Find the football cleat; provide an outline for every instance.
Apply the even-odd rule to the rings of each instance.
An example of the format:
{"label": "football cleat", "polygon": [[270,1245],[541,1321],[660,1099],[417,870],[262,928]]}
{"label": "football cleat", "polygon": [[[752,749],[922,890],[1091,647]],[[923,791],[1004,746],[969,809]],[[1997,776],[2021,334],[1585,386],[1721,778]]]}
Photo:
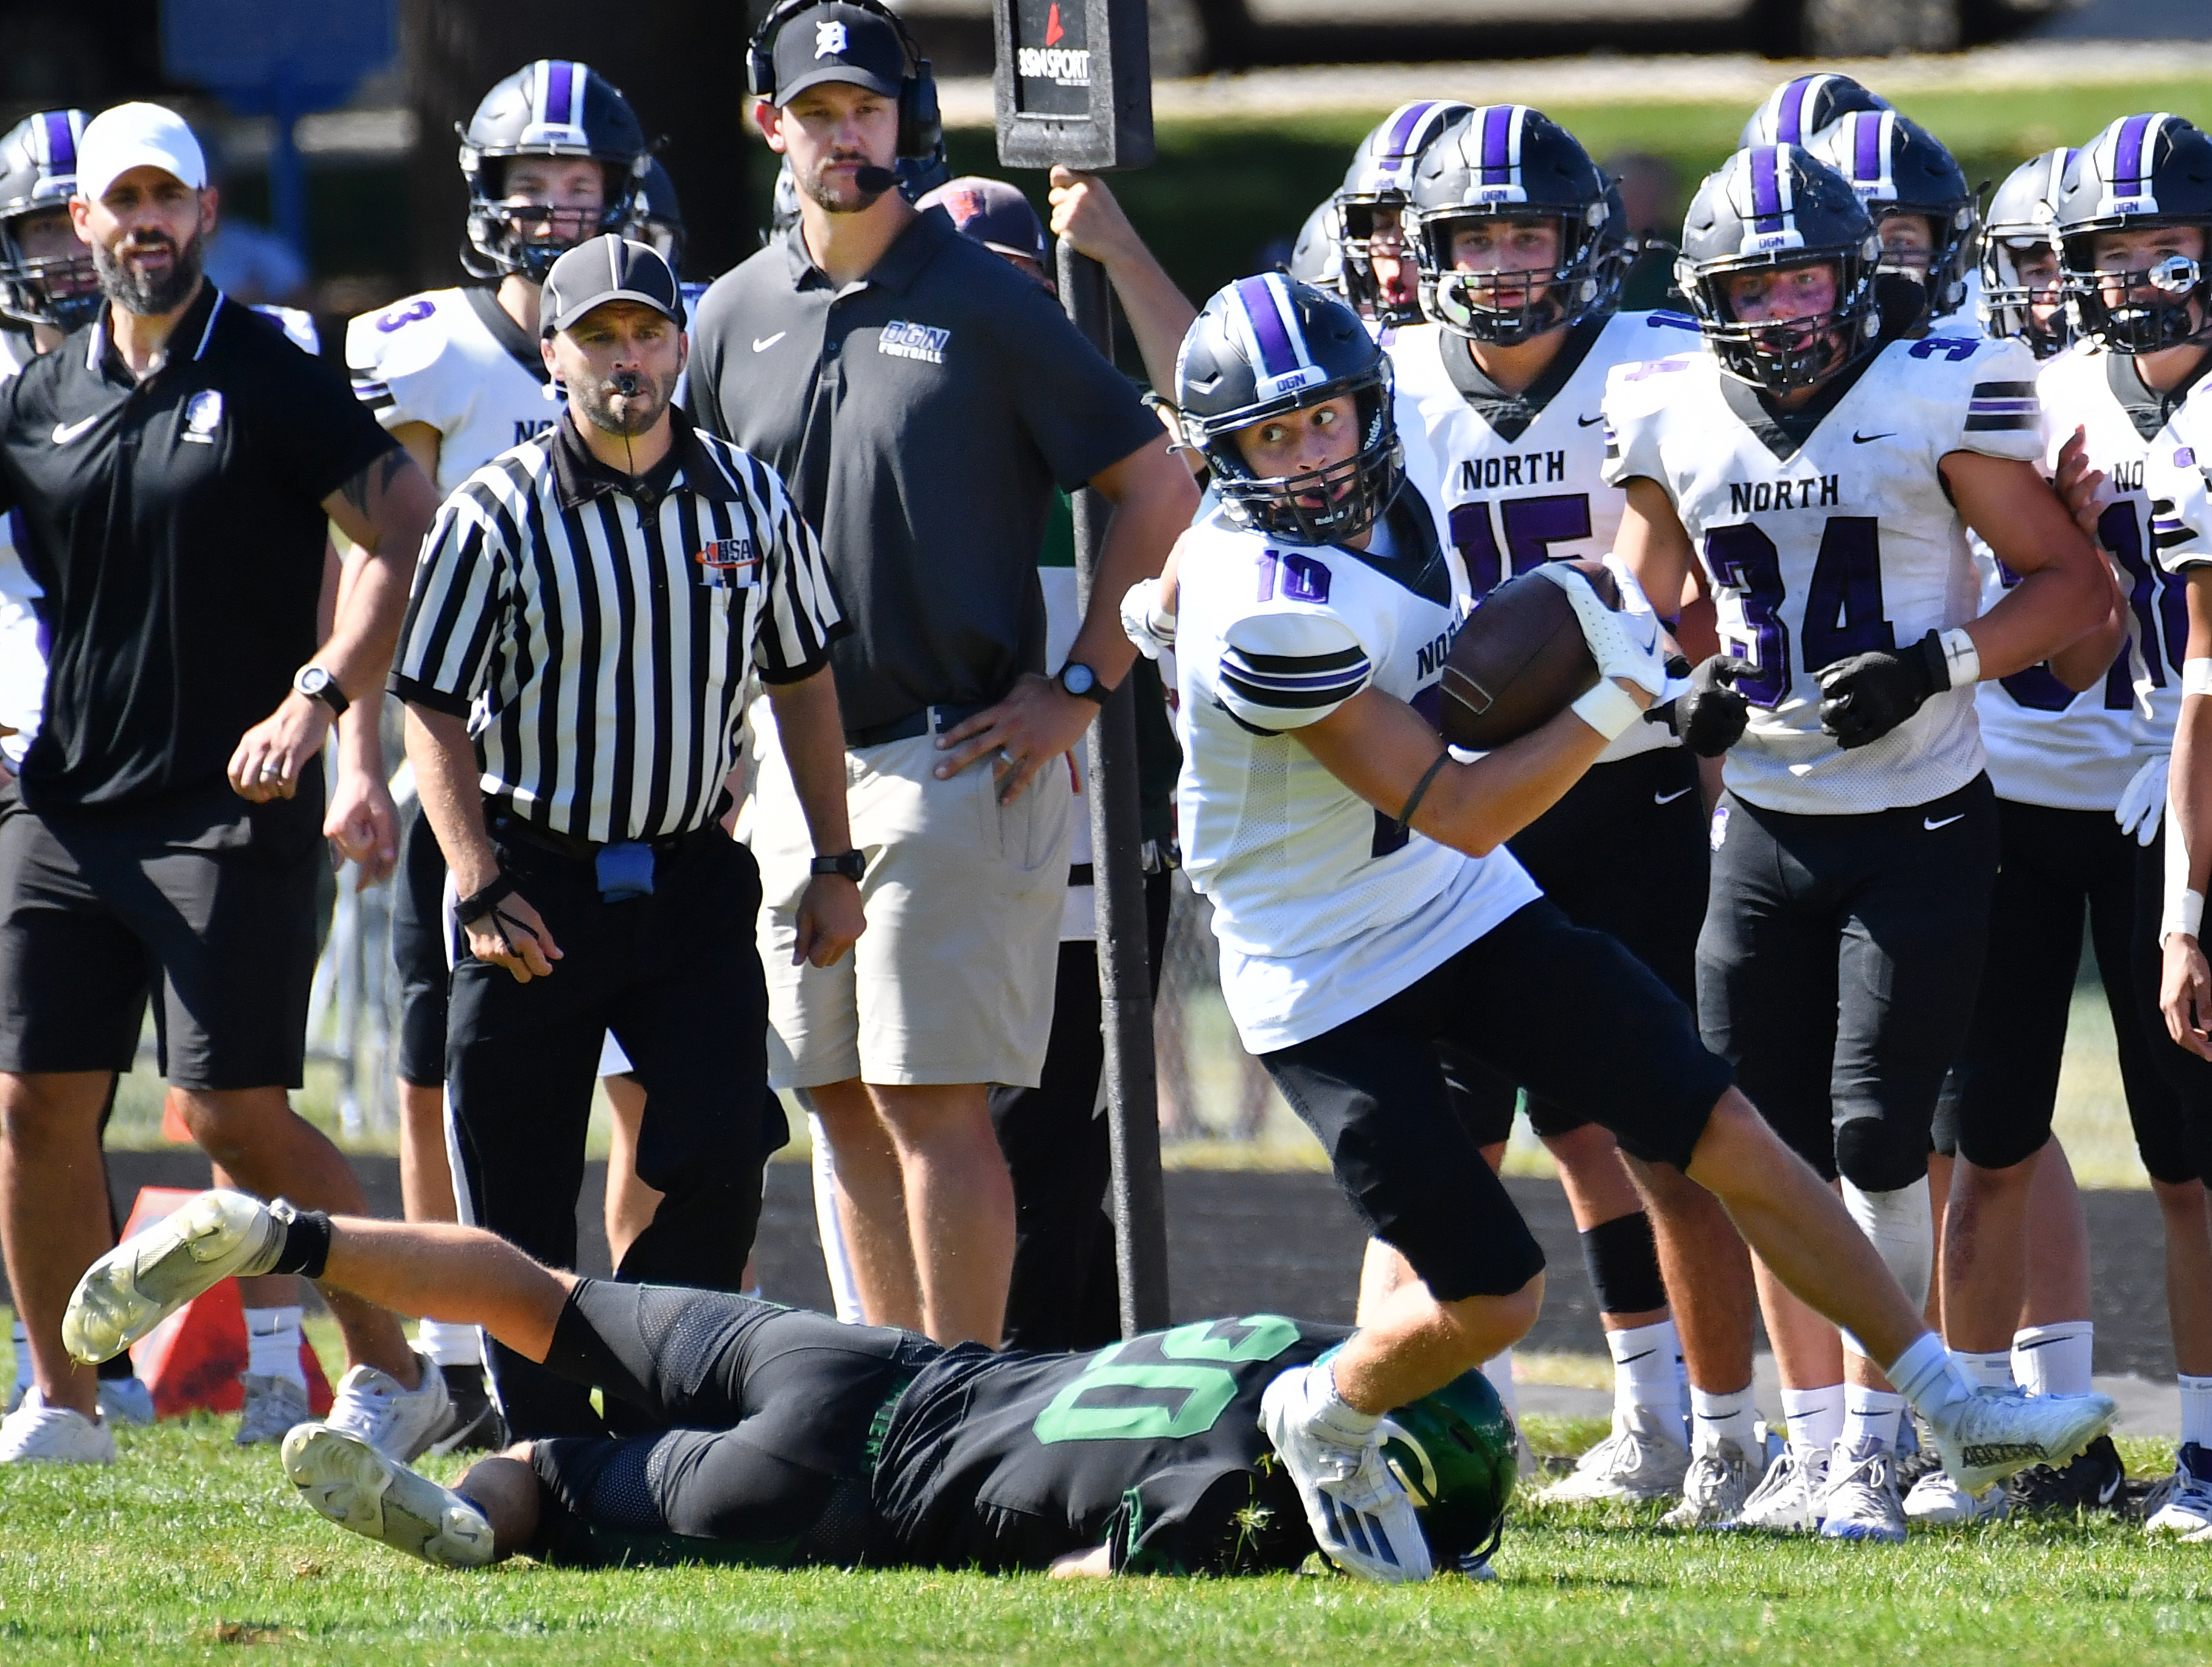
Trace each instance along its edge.
{"label": "football cleat", "polygon": [[1924,1471],[1905,1494],[1903,1508],[1907,1523],[1931,1526],[1961,1524],[2003,1519],[2008,1513],[2011,1503],[2004,1488],[1990,1487],[1978,1495],[1967,1494],[1941,1468]]}
{"label": "football cleat", "polygon": [[1976,1494],[2033,1464],[2063,1465],[2108,1428],[2117,1411],[2116,1402],[2103,1394],[2028,1396],[2016,1389],[1996,1390],[1983,1388],[1935,1408],[1929,1415],[1930,1432],[1947,1472],[1966,1491]]}
{"label": "football cleat", "polygon": [[1803,1451],[1787,1446],[1773,1461],[1733,1521],[1723,1523],[1725,1527],[1781,1534],[1813,1533],[1820,1529],[1830,1458],[1826,1450]]}
{"label": "football cleat", "polygon": [[234,1443],[239,1448],[280,1443],[293,1427],[313,1418],[306,1388],[287,1376],[246,1373],[240,1376],[246,1395],[240,1427]]}
{"label": "football cleat", "polygon": [[326,1423],[329,1427],[358,1437],[386,1457],[403,1464],[425,1453],[447,1427],[451,1415],[451,1401],[443,1373],[427,1356],[416,1355],[421,1377],[416,1389],[406,1390],[391,1375],[368,1365],[356,1365],[340,1380]]}
{"label": "football cleat", "polygon": [[1650,1408],[1631,1408],[1625,1415],[1617,1414],[1613,1433],[1583,1454],[1572,1472],[1536,1495],[1546,1503],[1577,1504],[1613,1500],[1637,1503],[1680,1496],[1692,1458],[1681,1439],[1681,1421],[1669,1413],[1656,1413]]}
{"label": "football cleat", "polygon": [[1383,1583],[1425,1581],[1433,1572],[1432,1560],[1410,1495],[1380,1455],[1379,1431],[1355,1445],[1308,1412],[1310,1373],[1328,1372],[1324,1362],[1283,1372],[1270,1383],[1262,1398],[1261,1424],[1297,1488],[1310,1527],[1325,1555],[1353,1575]]}
{"label": "football cleat", "polygon": [[35,1386],[27,1391],[15,1410],[0,1420],[0,1464],[35,1463],[112,1464],[117,1457],[112,1432],[105,1421],[88,1418],[73,1409],[47,1406],[40,1391]]}
{"label": "football cleat", "polygon": [[1830,1481],[1822,1504],[1821,1537],[1899,1543],[1906,1538],[1906,1519],[1898,1492],[1893,1450],[1876,1440],[1850,1446],[1839,1442],[1833,1451],[1829,1465]]}
{"label": "football cleat", "polygon": [[273,1265],[285,1239],[285,1225],[260,1201],[239,1192],[212,1189],[190,1198],[174,1212],[103,1255],[87,1270],[71,1295],[62,1322],[63,1342],[72,1357],[88,1365],[106,1360],[148,1335],[164,1318],[227,1277],[262,1274]]}
{"label": "football cleat", "polygon": [[147,1427],[156,1421],[156,1410],[150,1387],[135,1375],[126,1378],[99,1380],[97,1390],[97,1405],[101,1420],[112,1425],[120,1423]]}
{"label": "football cleat", "polygon": [[2067,1514],[2092,1510],[2113,1510],[2122,1500],[2125,1481],[2125,1468],[2109,1435],[2099,1437],[2072,1461],[2060,1467],[2036,1465],[2015,1474],[2003,1484],[2013,1507],[2033,1512]]}
{"label": "football cleat", "polygon": [[441,1567],[480,1567],[494,1559],[494,1530],[484,1514],[471,1500],[386,1457],[359,1436],[321,1424],[307,1423],[295,1427],[283,1441],[280,1457],[287,1475],[313,1510],[344,1528]]}
{"label": "football cleat", "polygon": [[2157,1536],[2173,1535],[2187,1539],[2212,1536],[2212,1476],[2200,1475],[2199,1469],[2212,1470],[2212,1455],[2190,1443],[2178,1453],[2174,1470],[2152,1488],[2143,1501],[2146,1532]]}
{"label": "football cleat", "polygon": [[1680,1502],[1661,1518],[1662,1527],[1681,1531],[1716,1529],[1738,1519],[1761,1475],[1758,1462],[1734,1440],[1722,1439],[1714,1449],[1692,1457],[1682,1484]]}
{"label": "football cleat", "polygon": [[508,1428],[487,1390],[484,1367],[479,1363],[443,1366],[437,1368],[446,1383],[449,1401],[448,1417],[427,1451],[434,1455],[483,1451],[497,1451],[508,1445]]}

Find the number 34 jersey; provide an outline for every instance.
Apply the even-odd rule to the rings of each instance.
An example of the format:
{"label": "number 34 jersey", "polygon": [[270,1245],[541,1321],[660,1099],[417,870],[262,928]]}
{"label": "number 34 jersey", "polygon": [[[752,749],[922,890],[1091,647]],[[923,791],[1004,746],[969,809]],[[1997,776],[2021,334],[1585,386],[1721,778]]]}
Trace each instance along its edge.
{"label": "number 34 jersey", "polygon": [[1959,450],[2026,462],[2040,457],[2042,441],[2033,357],[2019,343],[1965,336],[1933,336],[1882,347],[1811,427],[1771,416],[1750,388],[1726,376],[1705,352],[1616,368],[1608,383],[1609,481],[1650,478],[1664,488],[1698,555],[1716,600],[1723,648],[1758,667],[1736,683],[1752,703],[1751,726],[1725,762],[1726,785],[1751,805],[1798,814],[1857,814],[1923,803],[1962,788],[1984,767],[1971,688],[1938,693],[1902,726],[1874,743],[1846,752],[1820,727],[1818,671],[1853,654],[1905,648],[1978,615],[1978,584],[1964,526],[1941,481],[1940,459]]}

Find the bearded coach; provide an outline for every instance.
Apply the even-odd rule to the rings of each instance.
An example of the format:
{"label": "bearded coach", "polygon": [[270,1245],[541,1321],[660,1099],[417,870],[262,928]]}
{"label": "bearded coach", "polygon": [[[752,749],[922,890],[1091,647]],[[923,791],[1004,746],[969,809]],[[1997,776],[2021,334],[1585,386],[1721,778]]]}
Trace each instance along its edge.
{"label": "bearded coach", "polygon": [[[1134,657],[1115,618],[1121,588],[1158,571],[1196,507],[1196,490],[1132,386],[1075,331],[1045,290],[933,213],[919,213],[894,189],[896,161],[937,146],[928,70],[888,9],[836,0],[773,12],[753,52],[757,121],[798,184],[800,219],[787,234],[717,283],[701,303],[688,400],[702,429],[731,438],[781,472],[816,526],[854,628],[832,651],[871,930],[850,967],[793,967],[790,950],[808,851],[790,787],[769,756],[760,775],[754,837],[768,901],[761,930],[775,1026],[771,1080],[805,1090],[830,1137],[866,1317],[923,1329],[938,1341],[1000,1343],[1014,1242],[1014,1197],[988,1112],[987,1085],[1036,1086],[1047,1046],[1073,807],[1066,757]],[[1115,506],[1091,605],[1064,662],[1048,666],[1037,562],[1055,491],[1089,484]]]}

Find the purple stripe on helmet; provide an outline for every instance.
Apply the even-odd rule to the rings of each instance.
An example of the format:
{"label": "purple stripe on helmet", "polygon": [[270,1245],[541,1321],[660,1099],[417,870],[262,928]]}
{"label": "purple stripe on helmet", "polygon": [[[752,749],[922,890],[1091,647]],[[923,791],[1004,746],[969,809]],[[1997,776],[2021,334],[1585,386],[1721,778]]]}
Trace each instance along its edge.
{"label": "purple stripe on helmet", "polygon": [[1239,303],[1250,324],[1253,338],[1261,354],[1261,373],[1267,377],[1282,377],[1299,368],[1297,351],[1284,325],[1268,277],[1257,276],[1237,280],[1236,287]]}
{"label": "purple stripe on helmet", "polygon": [[541,118],[548,124],[567,124],[572,119],[570,110],[574,65],[568,61],[552,60],[547,64],[545,106]]}
{"label": "purple stripe on helmet", "polygon": [[1510,183],[1510,139],[1514,109],[1507,106],[1491,106],[1484,111],[1482,143],[1482,184],[1492,185]]}
{"label": "purple stripe on helmet", "polygon": [[1436,101],[1420,101],[1406,107],[1386,137],[1382,153],[1387,158],[1402,158],[1409,152],[1414,131],[1437,106]]}
{"label": "purple stripe on helmet", "polygon": [[76,142],[68,112],[46,112],[43,119],[46,128],[49,173],[55,175],[74,175],[76,168]]}
{"label": "purple stripe on helmet", "polygon": [[1777,173],[1780,153],[1778,148],[1763,146],[1753,149],[1749,155],[1753,191],[1753,212],[1754,219],[1761,222],[1778,218],[1782,211]]}
{"label": "purple stripe on helmet", "polygon": [[[2148,115],[2136,115],[2125,119],[2115,144],[2112,185],[2116,192],[2120,192],[2124,182],[2130,187],[2138,185],[2146,175],[2144,151],[2147,132],[2153,118]],[[2131,190],[2124,194],[2136,194]]]}
{"label": "purple stripe on helmet", "polygon": [[1881,140],[1887,123],[1885,116],[1879,113],[1865,113],[1855,119],[1855,143],[1854,162],[1855,177],[1859,182],[1870,183],[1879,180],[1885,172],[1881,165]]}
{"label": "purple stripe on helmet", "polygon": [[1816,77],[1804,76],[1792,80],[1781,90],[1776,125],[1777,143],[1787,144],[1802,144],[1802,113],[1804,101]]}

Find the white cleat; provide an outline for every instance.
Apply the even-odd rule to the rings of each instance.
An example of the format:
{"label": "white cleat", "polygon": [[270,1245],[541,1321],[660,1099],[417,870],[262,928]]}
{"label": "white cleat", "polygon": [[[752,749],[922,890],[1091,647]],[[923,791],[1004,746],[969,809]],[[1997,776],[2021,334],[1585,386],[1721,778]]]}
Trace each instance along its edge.
{"label": "white cleat", "polygon": [[1943,1466],[1961,1488],[1977,1494],[2018,1471],[2037,1463],[2062,1468],[2108,1428],[2117,1411],[2116,1402],[2102,1394],[2027,1396],[2016,1390],[1983,1389],[1935,1409],[1929,1421]]}
{"label": "white cleat", "polygon": [[2002,1487],[1991,1486],[1978,1495],[1967,1494],[1946,1471],[1938,1469],[1925,1473],[1915,1482],[1904,1500],[1904,1514],[1909,1524],[1929,1526],[1953,1525],[2002,1520],[2008,1515],[2009,1499]]}
{"label": "white cleat", "polygon": [[1734,1523],[1741,1515],[1762,1475],[1757,1461],[1732,1439],[1722,1439],[1714,1449],[1693,1455],[1684,1479],[1680,1502],[1661,1518],[1661,1526],[1680,1531],[1716,1529]]}
{"label": "white cleat", "polygon": [[285,1472],[313,1509],[346,1529],[442,1567],[480,1567],[494,1560],[494,1530],[482,1511],[466,1498],[383,1456],[364,1440],[347,1432],[310,1422],[296,1427],[283,1440],[280,1455]]}
{"label": "white cleat", "polygon": [[112,1432],[104,1420],[89,1419],[73,1409],[47,1406],[40,1391],[35,1386],[27,1391],[15,1409],[0,1421],[0,1464],[40,1463],[82,1464],[112,1464],[117,1457]]}
{"label": "white cleat", "polygon": [[1617,1414],[1613,1433],[1582,1455],[1573,1472],[1535,1495],[1544,1503],[1577,1504],[1603,1501],[1643,1502],[1680,1496],[1691,1460],[1678,1418],[1636,1407],[1623,1416]]}
{"label": "white cleat", "polygon": [[390,1375],[368,1365],[354,1366],[340,1380],[326,1423],[330,1428],[355,1435],[387,1458],[404,1464],[423,1454],[442,1433],[450,1417],[450,1396],[442,1373],[435,1364],[419,1354],[416,1355],[422,1377],[416,1389],[409,1391]]}
{"label": "white cleat", "polygon": [[1894,1451],[1879,1441],[1869,1441],[1853,1449],[1838,1441],[1830,1458],[1828,1487],[1823,1503],[1820,1534],[1823,1538],[1901,1543],[1906,1539],[1906,1519],[1897,1487]]}
{"label": "white cleat", "polygon": [[1729,1528],[1779,1534],[1816,1533],[1820,1526],[1822,1505],[1827,1488],[1829,1455],[1826,1450],[1802,1451],[1787,1445],[1775,1458],[1733,1521],[1723,1524]]}
{"label": "white cleat", "polygon": [[2197,1478],[2188,1468],[2178,1463],[2172,1474],[2157,1484],[2145,1500],[2145,1531],[2151,1536],[2174,1536],[2188,1541],[2212,1540],[2212,1482]]}
{"label": "white cleat", "polygon": [[234,1437],[234,1445],[240,1448],[280,1443],[293,1427],[313,1419],[306,1388],[288,1377],[248,1373],[240,1376],[245,1396],[240,1427]]}
{"label": "white cleat", "polygon": [[1309,1398],[1309,1374],[1329,1371],[1326,1362],[1286,1371],[1271,1382],[1263,1396],[1260,1423],[1297,1485],[1310,1528],[1323,1554],[1351,1574],[1382,1583],[1415,1583],[1431,1578],[1434,1565],[1410,1496],[1381,1457],[1378,1436],[1370,1435],[1363,1445],[1352,1445],[1304,1412]]}
{"label": "white cleat", "polygon": [[274,1262],[285,1237],[284,1225],[258,1200],[234,1191],[213,1189],[194,1195],[169,1215],[99,1257],[79,1281],[65,1311],[62,1328],[64,1344],[72,1357],[88,1364],[107,1360],[152,1331],[161,1320],[227,1277],[264,1273]]}
{"label": "white cleat", "polygon": [[100,1379],[97,1389],[97,1406],[101,1420],[110,1424],[123,1423],[147,1427],[155,1422],[156,1410],[150,1387],[135,1375],[124,1379]]}

